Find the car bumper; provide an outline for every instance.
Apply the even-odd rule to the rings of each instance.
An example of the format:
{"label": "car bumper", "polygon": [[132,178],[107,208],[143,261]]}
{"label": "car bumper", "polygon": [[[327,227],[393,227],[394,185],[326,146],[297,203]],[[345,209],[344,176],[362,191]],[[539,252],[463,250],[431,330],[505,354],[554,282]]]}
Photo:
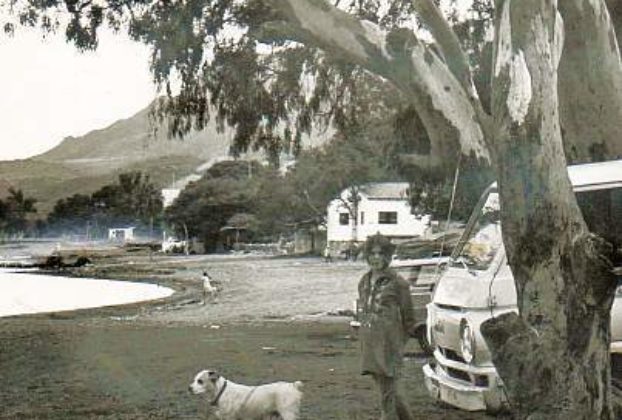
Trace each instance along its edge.
{"label": "car bumper", "polygon": [[484,410],[493,411],[500,411],[506,404],[506,399],[502,387],[495,384],[491,387],[480,387],[468,384],[461,383],[452,378],[445,375],[437,368],[429,364],[423,366],[424,381],[429,394],[435,399],[466,411],[480,411]]}

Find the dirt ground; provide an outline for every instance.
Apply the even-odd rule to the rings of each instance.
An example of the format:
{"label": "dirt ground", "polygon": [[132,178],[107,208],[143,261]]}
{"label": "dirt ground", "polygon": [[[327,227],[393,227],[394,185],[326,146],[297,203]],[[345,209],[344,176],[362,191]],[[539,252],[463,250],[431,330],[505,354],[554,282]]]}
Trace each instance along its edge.
{"label": "dirt ground", "polygon": [[[370,379],[358,374],[358,343],[346,316],[356,295],[356,283],[365,270],[364,264],[339,261],[328,265],[318,258],[272,258],[245,255],[166,257],[139,253],[91,254],[92,266],[66,271],[66,275],[74,275],[147,281],[175,287],[177,293],[171,298],[155,302],[89,310],[0,319],[0,419],[205,419],[207,404],[204,398],[190,394],[187,389],[195,373],[204,368],[214,368],[230,380],[251,385],[277,380],[302,380],[305,386],[300,419],[379,419],[377,399]],[[437,405],[426,394],[421,368],[426,359],[412,341],[405,364],[403,386],[416,419],[492,419],[483,413],[467,413]],[[201,305],[200,274],[205,269],[216,279],[221,291],[213,301]]]}

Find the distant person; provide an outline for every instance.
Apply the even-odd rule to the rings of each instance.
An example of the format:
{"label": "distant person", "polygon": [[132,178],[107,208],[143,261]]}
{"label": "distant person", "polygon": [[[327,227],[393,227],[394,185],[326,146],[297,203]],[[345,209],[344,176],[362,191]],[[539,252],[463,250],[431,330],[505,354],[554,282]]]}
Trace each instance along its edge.
{"label": "distant person", "polygon": [[360,250],[356,243],[354,241],[350,241],[348,245],[347,254],[347,259],[353,261],[357,261]]}
{"label": "distant person", "polygon": [[398,381],[402,365],[405,345],[414,328],[415,323],[413,306],[408,282],[388,267],[395,247],[387,237],[377,234],[368,238],[363,247],[363,252],[370,269],[361,279],[358,286],[359,294],[359,308],[361,308],[359,334],[361,346],[361,374],[372,376],[380,392],[382,420],[409,420],[413,417],[402,395],[398,390]]}
{"label": "distant person", "polygon": [[327,244],[325,248],[323,253],[324,259],[324,261],[328,263],[333,261],[331,248],[329,244]]}
{"label": "distant person", "polygon": [[212,284],[211,278],[210,277],[207,272],[208,271],[203,271],[202,278],[203,301],[202,304],[205,305],[207,301],[208,296],[210,299],[214,297],[217,291],[217,290]]}

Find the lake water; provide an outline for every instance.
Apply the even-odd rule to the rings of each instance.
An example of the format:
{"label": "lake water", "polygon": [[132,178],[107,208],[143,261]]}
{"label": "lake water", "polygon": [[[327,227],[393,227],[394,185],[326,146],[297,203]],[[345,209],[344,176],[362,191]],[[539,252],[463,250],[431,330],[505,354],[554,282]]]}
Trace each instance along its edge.
{"label": "lake water", "polygon": [[0,269],[0,317],[12,315],[62,311],[85,308],[91,308],[145,301],[167,297],[175,293],[172,289],[151,284],[84,278],[73,278],[25,273],[16,273],[12,270]]}

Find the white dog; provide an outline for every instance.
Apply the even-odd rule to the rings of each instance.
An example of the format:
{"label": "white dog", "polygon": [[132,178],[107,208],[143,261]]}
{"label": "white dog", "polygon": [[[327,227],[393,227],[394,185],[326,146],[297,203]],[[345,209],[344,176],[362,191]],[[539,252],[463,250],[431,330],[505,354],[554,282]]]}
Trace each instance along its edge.
{"label": "white dog", "polygon": [[210,405],[215,408],[215,416],[222,420],[259,420],[270,419],[297,420],[302,394],[301,389],[303,384],[299,381],[293,382],[278,382],[256,386],[248,386],[235,383],[226,379],[214,371],[204,370],[197,374],[189,387],[190,391],[196,394],[206,393],[210,399]]}

